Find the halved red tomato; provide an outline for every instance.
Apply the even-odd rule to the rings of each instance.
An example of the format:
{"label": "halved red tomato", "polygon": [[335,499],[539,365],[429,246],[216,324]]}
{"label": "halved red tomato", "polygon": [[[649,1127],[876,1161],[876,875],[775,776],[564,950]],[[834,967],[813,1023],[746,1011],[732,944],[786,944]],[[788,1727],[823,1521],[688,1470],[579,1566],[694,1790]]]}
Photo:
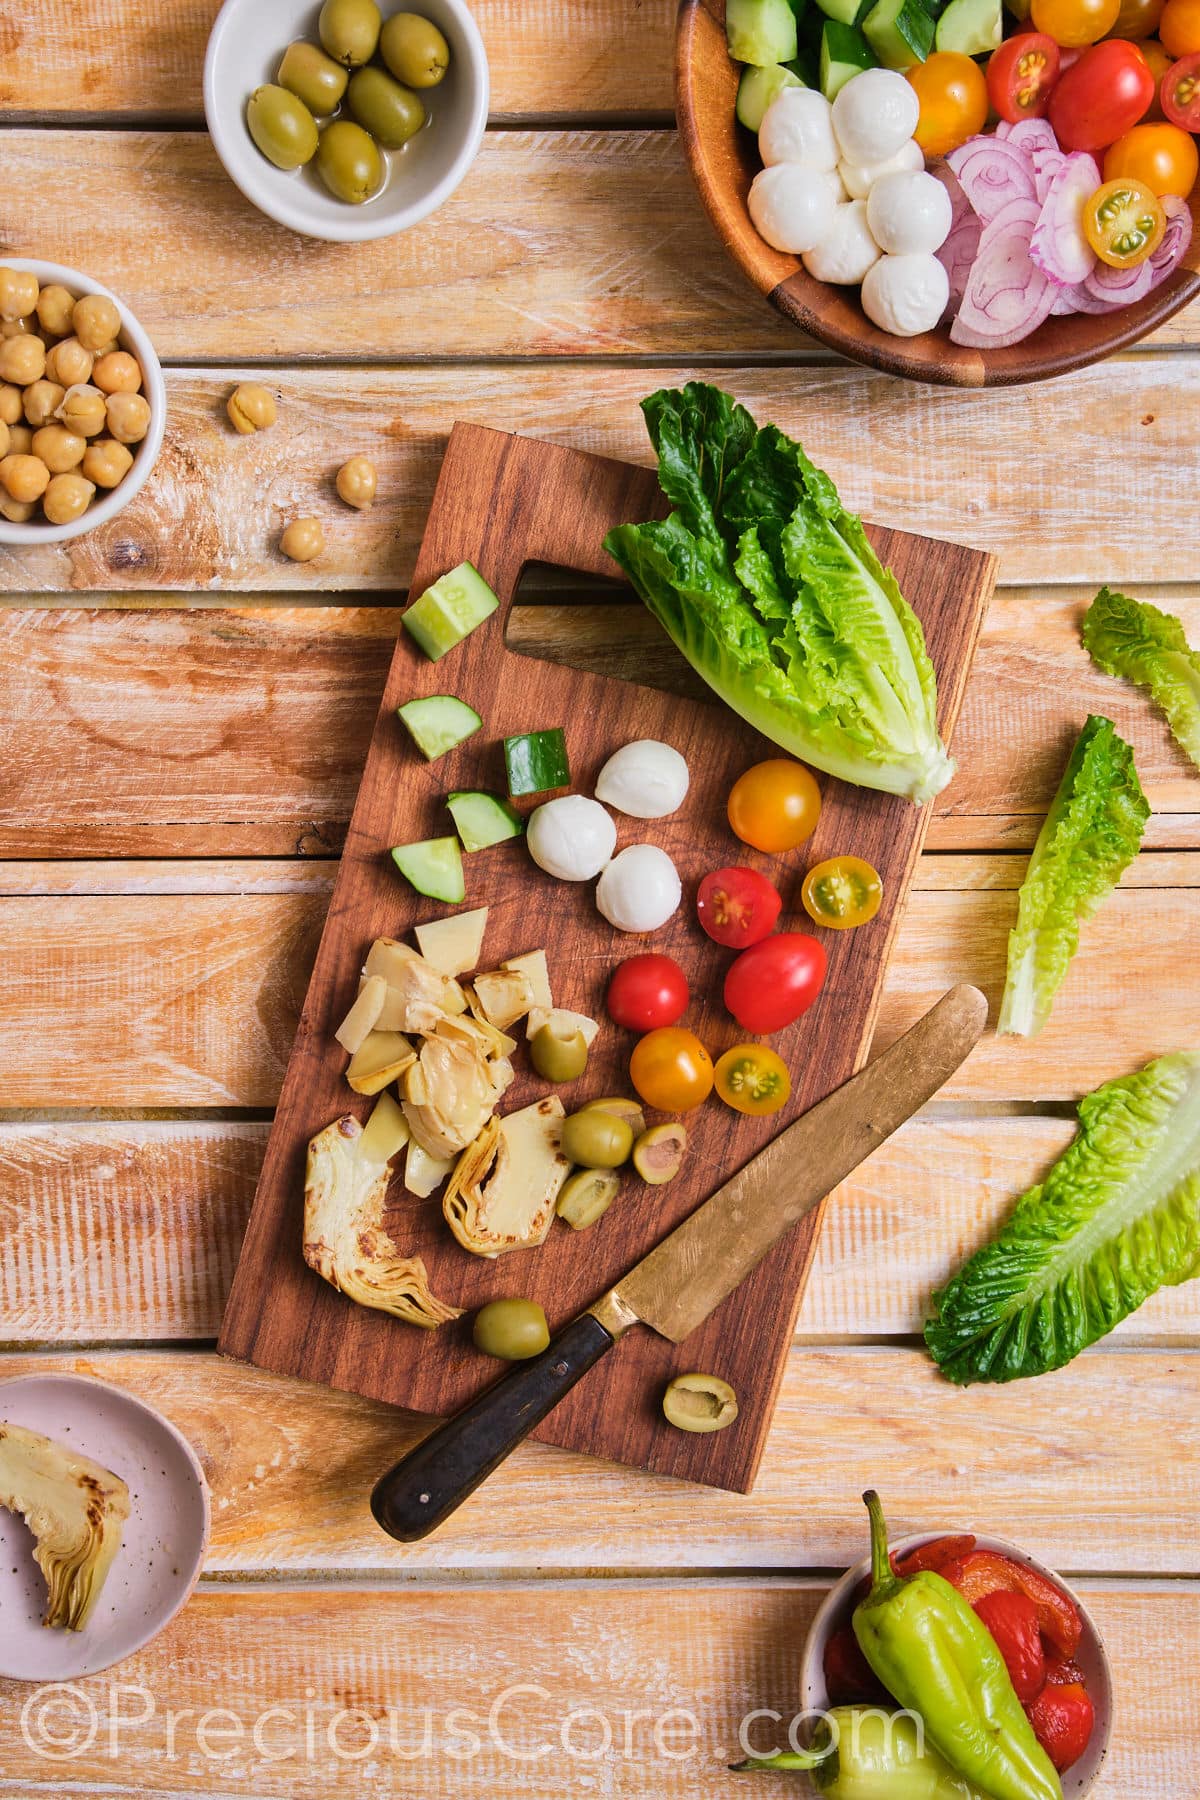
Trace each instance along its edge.
{"label": "halved red tomato", "polygon": [[987,89],[991,104],[1002,120],[1014,124],[1023,118],[1042,116],[1047,109],[1051,91],[1059,76],[1060,54],[1058,45],[1046,34],[1034,31],[1005,41],[992,55],[987,66]]}
{"label": "halved red tomato", "polygon": [[764,874],[744,866],[728,866],[707,875],[701,882],[697,897],[697,914],[701,925],[709,937],[728,948],[743,949],[764,939],[773,931],[782,907],[781,895]]}
{"label": "halved red tomato", "polygon": [[1200,133],[1200,52],[1184,57],[1172,64],[1162,79],[1160,90],[1161,105],[1166,118],[1172,123],[1191,133]]}

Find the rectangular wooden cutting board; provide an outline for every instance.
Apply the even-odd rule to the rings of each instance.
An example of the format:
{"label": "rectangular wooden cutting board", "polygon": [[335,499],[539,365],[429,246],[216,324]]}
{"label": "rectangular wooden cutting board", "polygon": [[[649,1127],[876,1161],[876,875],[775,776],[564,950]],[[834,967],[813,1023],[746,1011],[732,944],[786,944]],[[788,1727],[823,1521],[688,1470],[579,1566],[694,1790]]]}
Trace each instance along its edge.
{"label": "rectangular wooden cutting board", "polygon": [[[540,1300],[553,1329],[586,1306],[783,1127],[862,1065],[868,1050],[890,944],[924,834],[929,809],[826,779],[817,834],[789,858],[766,858],[738,843],[726,824],[725,799],[738,774],[776,749],[720,703],[691,700],[515,654],[505,643],[507,617],[523,568],[532,561],[613,576],[602,538],[611,526],[665,512],[653,471],[509,434],[461,424],[451,434],[411,587],[414,597],[449,568],[470,559],[502,600],[498,612],[436,664],[400,632],[219,1341],[225,1355],[433,1415],[455,1410],[495,1377],[498,1367],[472,1349],[469,1316],[488,1299],[517,1294]],[[799,904],[800,877],[815,860],[842,851],[866,857],[883,875],[884,907],[869,928],[823,934],[830,960],[824,991],[801,1021],[772,1040],[794,1074],[790,1105],[769,1120],[745,1119],[713,1099],[688,1117],[689,1149],[682,1173],[668,1187],[648,1188],[632,1175],[600,1224],[578,1235],[556,1222],[545,1245],[492,1260],[470,1257],[449,1235],[437,1196],[421,1201],[393,1180],[386,1223],[402,1253],[423,1256],[435,1294],[468,1310],[463,1319],[430,1333],[352,1304],[309,1271],[301,1256],[305,1146],[317,1131],[348,1110],[365,1119],[373,1103],[350,1092],[334,1032],[355,996],[364,953],[376,936],[401,937],[447,909],[416,894],[394,871],[388,848],[449,831],[444,795],[458,788],[504,792],[503,736],[560,725],[566,730],[574,789],[590,793],[602,762],[623,743],[648,736],[676,745],[691,766],[691,789],[679,814],[649,824],[619,816],[618,846],[653,840],[673,855],[685,885],[681,910],[651,941],[614,932],[594,908],[591,883],[561,884],[534,867],[521,840],[464,857],[468,907],[490,907],[483,967],[536,947],[546,948],[556,1003],[604,1019],[585,1079],[563,1094],[568,1111],[588,1098],[631,1091],[626,1070],[633,1039],[604,1020],[606,981],[620,959],[651,946],[677,957],[692,984],[687,1023],[716,1055],[743,1036],[723,1009],[720,989],[730,957],[695,924],[694,891],[704,872],[738,860],[764,868],[784,892],[784,925],[808,926]],[[645,1331],[631,1332],[550,1417],[538,1435],[571,1448],[711,1485],[748,1492],[754,1479],[821,1220],[807,1219],[683,1346],[675,1347]],[[958,546],[871,527],[871,539],[921,616],[938,679],[941,731],[949,742],[996,571],[993,557]],[[724,1376],[740,1396],[739,1420],[720,1435],[686,1435],[664,1425],[658,1402],[671,1375],[696,1367]],[[395,713],[405,699],[452,691],[479,711],[485,728],[431,766],[416,751]],[[546,1092],[518,1051],[518,1078],[502,1105],[506,1112]]]}

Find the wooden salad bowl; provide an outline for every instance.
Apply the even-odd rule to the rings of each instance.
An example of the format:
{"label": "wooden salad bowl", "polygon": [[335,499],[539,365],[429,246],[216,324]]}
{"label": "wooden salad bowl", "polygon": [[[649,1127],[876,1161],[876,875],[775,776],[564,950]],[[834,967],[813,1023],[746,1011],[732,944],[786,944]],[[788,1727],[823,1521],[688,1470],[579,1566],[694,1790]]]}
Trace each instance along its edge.
{"label": "wooden salad bowl", "polygon": [[[1003,386],[1043,379],[1078,369],[1137,343],[1200,294],[1200,229],[1196,231],[1184,263],[1145,300],[1111,314],[1052,317],[1021,343],[988,351],[952,344],[946,326],[910,339],[896,337],[872,325],[861,309],[857,289],[836,287],[811,278],[797,257],[774,250],[758,234],[747,213],[747,191],[760,166],[753,137],[738,124],[734,114],[739,72],[727,53],[724,24],[725,0],[680,0],[676,35],[675,84],[678,123],[686,155],[703,204],[730,254],[758,289],[785,315],[817,339],[858,362],[915,380],[966,387]],[[1200,227],[1200,185],[1190,198],[1194,217]]]}

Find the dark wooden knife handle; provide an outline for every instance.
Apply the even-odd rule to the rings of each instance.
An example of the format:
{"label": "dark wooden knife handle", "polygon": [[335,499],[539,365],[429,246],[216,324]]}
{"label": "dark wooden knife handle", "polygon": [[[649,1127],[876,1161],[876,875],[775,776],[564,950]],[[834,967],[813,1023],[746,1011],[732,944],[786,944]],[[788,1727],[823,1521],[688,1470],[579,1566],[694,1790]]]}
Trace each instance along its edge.
{"label": "dark wooden knife handle", "polygon": [[437,1428],[378,1481],[371,1496],[371,1508],[376,1521],[390,1536],[405,1542],[420,1540],[439,1526],[533,1430],[616,1341],[595,1316],[586,1312],[572,1321],[539,1356],[519,1363],[460,1413]]}

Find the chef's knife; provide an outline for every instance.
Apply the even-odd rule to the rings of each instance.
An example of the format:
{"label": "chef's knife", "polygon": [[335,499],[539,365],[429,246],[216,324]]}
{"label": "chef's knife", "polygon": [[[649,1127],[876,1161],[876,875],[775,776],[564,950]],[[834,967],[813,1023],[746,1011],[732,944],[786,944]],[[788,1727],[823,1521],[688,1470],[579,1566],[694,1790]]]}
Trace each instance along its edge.
{"label": "chef's knife", "polygon": [[775,1243],[940,1089],[965,1059],[986,1025],[987,1003],[978,989],[961,984],[950,991],[899,1040],[778,1136],[653,1249],[596,1304],[565,1327],[540,1355],[517,1365],[462,1412],[435,1429],[377,1483],[372,1496],[372,1513],[385,1531],[401,1541],[419,1540],[441,1524],[543,1419],[626,1331],[640,1323],[675,1343],[685,1340],[759,1263]]}

